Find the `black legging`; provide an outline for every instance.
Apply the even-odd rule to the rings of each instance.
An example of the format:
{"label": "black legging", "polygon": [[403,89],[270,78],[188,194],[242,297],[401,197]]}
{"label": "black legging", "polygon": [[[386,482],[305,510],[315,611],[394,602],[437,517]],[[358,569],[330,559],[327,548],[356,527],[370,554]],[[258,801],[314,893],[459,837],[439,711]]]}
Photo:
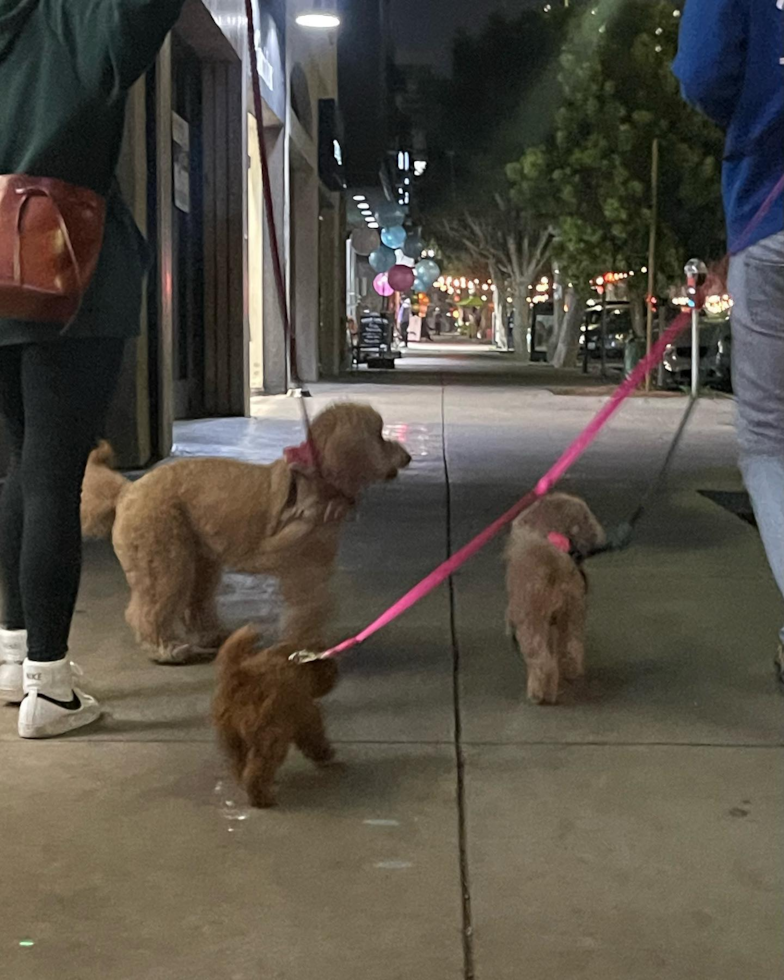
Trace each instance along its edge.
{"label": "black legging", "polygon": [[0,570],[4,608],[3,623],[8,630],[28,630],[28,657],[35,661],[53,661],[65,658],[81,573],[80,493],[86,460],[102,429],[121,366],[124,341],[116,338],[66,339],[52,343],[0,347],[0,414],[4,419],[11,455],[10,469],[0,501]]}

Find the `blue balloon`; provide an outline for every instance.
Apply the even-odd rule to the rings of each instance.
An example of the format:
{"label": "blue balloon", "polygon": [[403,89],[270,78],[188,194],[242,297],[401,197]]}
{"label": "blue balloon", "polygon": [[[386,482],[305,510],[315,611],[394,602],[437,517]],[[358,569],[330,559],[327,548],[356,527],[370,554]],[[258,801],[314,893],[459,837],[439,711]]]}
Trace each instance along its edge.
{"label": "blue balloon", "polygon": [[383,245],[371,253],[368,260],[371,267],[376,273],[384,273],[389,271],[396,263],[396,256],[394,250]]}
{"label": "blue balloon", "polygon": [[420,293],[425,293],[429,291],[430,285],[429,285],[419,278],[417,277],[414,284],[413,288],[415,292]]}
{"label": "blue balloon", "polygon": [[383,244],[392,249],[402,248],[406,240],[407,236],[405,229],[401,225],[390,227],[385,227],[381,233],[381,237]]}
{"label": "blue balloon", "polygon": [[405,218],[406,213],[404,209],[398,205],[388,201],[381,204],[376,212],[376,219],[382,227],[393,227],[402,224]]}
{"label": "blue balloon", "polygon": [[441,272],[440,268],[434,260],[430,259],[425,259],[416,264],[415,270],[415,274],[421,281],[426,282],[428,286],[432,286],[440,276]]}
{"label": "blue balloon", "polygon": [[423,242],[419,234],[413,233],[415,234],[409,234],[403,246],[403,252],[408,258],[419,259],[423,249]]}

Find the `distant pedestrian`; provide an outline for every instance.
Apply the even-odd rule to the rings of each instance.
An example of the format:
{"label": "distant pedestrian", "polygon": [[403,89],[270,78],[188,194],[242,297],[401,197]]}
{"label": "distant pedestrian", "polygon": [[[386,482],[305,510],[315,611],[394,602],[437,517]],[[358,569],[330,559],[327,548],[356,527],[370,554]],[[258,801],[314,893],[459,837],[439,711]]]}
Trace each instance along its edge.
{"label": "distant pedestrian", "polygon": [[434,319],[434,329],[436,336],[440,337],[442,335],[444,328],[444,320],[442,312],[439,310],[437,310]]}
{"label": "distant pedestrian", "polygon": [[406,347],[408,346],[410,321],[411,312],[410,303],[405,301],[400,304],[397,319],[397,324],[399,339],[401,344]]}
{"label": "distant pedestrian", "polygon": [[[91,199],[106,203],[106,218],[98,265],[78,313],[63,334],[63,323],[30,322],[24,310],[6,300],[0,323],[0,408],[11,449],[10,469],[0,504],[0,560],[4,627],[0,633],[0,701],[20,702],[19,734],[32,739],[61,734],[92,722],[101,714],[97,701],[74,687],[73,666],[67,658],[69,633],[80,579],[81,563],[80,490],[87,457],[99,436],[120,371],[125,340],[138,332],[147,253],[145,244],[113,180],[123,134],[128,89],[147,71],[180,12],[184,0],[0,0],[0,175],[23,175],[26,193],[39,178],[59,179],[62,196],[87,191]],[[0,244],[7,255],[20,242],[15,228],[3,221],[9,237]],[[0,207],[6,216],[14,203],[5,196]]]}
{"label": "distant pedestrian", "polygon": [[[731,256],[729,282],[732,298],[733,382],[738,404],[741,466],[773,575],[784,596],[784,188],[781,183],[784,171],[784,3],[778,0],[688,0],[683,11],[679,51],[674,67],[685,98],[727,132],[723,179]],[[782,628],[777,663],[779,678],[784,684],[784,632]]]}

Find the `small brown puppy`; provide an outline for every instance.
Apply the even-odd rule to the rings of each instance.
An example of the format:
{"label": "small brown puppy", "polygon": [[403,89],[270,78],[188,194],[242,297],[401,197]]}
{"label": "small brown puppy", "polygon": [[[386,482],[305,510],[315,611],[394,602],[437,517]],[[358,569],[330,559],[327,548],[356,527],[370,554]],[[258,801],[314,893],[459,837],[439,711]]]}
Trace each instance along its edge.
{"label": "small brown puppy", "polygon": [[578,498],[560,493],[553,493],[537,502],[514,521],[506,552],[508,604],[507,621],[528,668],[527,697],[534,703],[557,704],[561,675],[567,680],[574,680],[584,675],[584,639],[587,591],[587,580],[580,565],[581,559],[605,543],[605,532],[585,503]]}
{"label": "small brown puppy", "polygon": [[245,627],[231,636],[218,654],[218,684],[213,706],[213,719],[221,743],[231,762],[235,777],[245,788],[252,807],[265,808],[276,805],[274,786],[276,774],[284,762],[291,744],[295,744],[305,757],[320,765],[327,765],[334,758],[334,751],[327,738],[320,709],[316,702],[334,689],[338,676],[337,665],[331,660],[302,665],[293,664],[287,658],[299,648],[290,644],[281,644],[269,649],[260,650],[258,632],[252,627]]}

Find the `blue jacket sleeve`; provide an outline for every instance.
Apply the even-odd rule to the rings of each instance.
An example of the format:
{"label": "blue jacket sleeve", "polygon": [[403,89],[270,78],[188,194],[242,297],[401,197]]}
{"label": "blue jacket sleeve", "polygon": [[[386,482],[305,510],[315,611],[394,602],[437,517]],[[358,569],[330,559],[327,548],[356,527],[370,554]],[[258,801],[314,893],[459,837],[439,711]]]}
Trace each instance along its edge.
{"label": "blue jacket sleeve", "polygon": [[746,65],[747,27],[748,21],[747,0],[687,0],[682,18],[678,53],[673,66],[674,73],[680,81],[684,98],[713,121],[725,129],[730,123],[741,92]]}

